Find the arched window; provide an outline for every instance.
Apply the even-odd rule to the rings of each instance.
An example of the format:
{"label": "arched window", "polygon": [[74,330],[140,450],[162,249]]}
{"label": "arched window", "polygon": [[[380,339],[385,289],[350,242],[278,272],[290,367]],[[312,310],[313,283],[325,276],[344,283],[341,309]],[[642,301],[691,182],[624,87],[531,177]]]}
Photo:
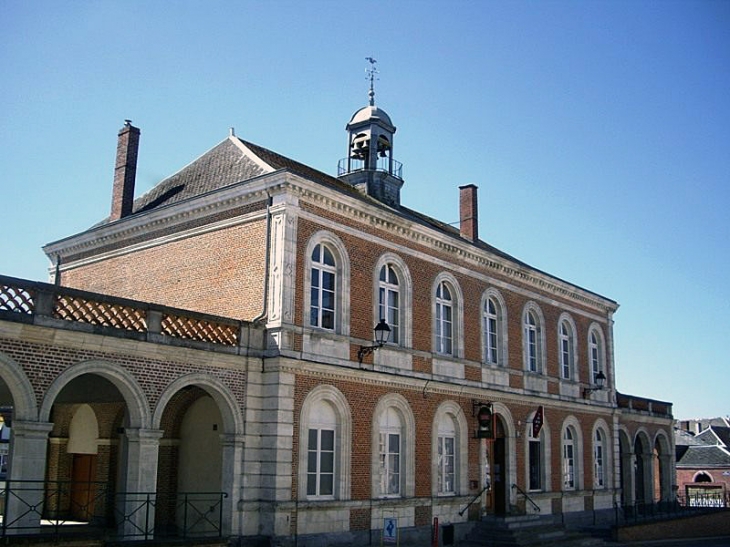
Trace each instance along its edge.
{"label": "arched window", "polygon": [[708,473],[704,472],[699,472],[694,478],[693,482],[698,483],[704,483],[713,482],[712,478]]}
{"label": "arched window", "polygon": [[563,486],[564,490],[574,490],[576,487],[576,478],[575,469],[576,461],[574,437],[571,427],[564,429],[563,442]]}
{"label": "arched window", "polygon": [[375,265],[373,276],[373,284],[374,295],[373,302],[374,324],[378,323],[381,319],[385,319],[391,329],[389,344],[404,347],[412,347],[412,282],[408,268],[404,260],[395,253],[385,252]]}
{"label": "arched window", "polygon": [[591,367],[591,382],[595,382],[595,379],[599,372],[603,372],[605,375],[605,352],[601,330],[596,326],[592,326],[589,332],[589,355]]}
{"label": "arched window", "polygon": [[527,456],[528,476],[528,490],[533,491],[539,491],[543,490],[544,457],[544,432],[540,431],[535,437],[532,425],[528,424],[529,429],[527,443],[528,452]]}
{"label": "arched window", "polygon": [[569,380],[574,380],[576,367],[575,362],[576,351],[575,346],[575,327],[567,314],[563,314],[559,322],[558,337],[559,356],[560,366],[560,374],[562,379]]}
{"label": "arched window", "polygon": [[302,405],[299,432],[300,443],[299,468],[300,499],[347,499],[350,494],[350,459],[352,440],[350,411],[348,402],[342,393],[331,385],[320,385],[309,392]]}
{"label": "arched window", "polygon": [[329,403],[320,401],[315,410],[316,414],[316,421],[311,421],[308,432],[307,485],[307,497],[330,497],[334,495],[335,457],[335,442],[337,423],[334,411]]}
{"label": "arched window", "polygon": [[334,257],[332,251],[325,245],[320,243],[315,246],[311,256],[311,287],[310,310],[310,325],[321,328],[334,330],[335,326],[336,296],[336,270]]}
{"label": "arched window", "polygon": [[528,303],[523,314],[523,342],[525,366],[525,370],[535,373],[542,373],[544,369],[543,363],[544,355],[544,345],[542,323],[543,323],[542,316],[538,307],[532,303]]}
{"label": "arched window", "polygon": [[436,307],[435,324],[436,352],[443,354],[453,354],[453,313],[454,315],[452,295],[449,286],[446,282],[439,282],[436,292]]}
{"label": "arched window", "polygon": [[382,498],[393,497],[406,497],[414,495],[415,489],[415,418],[405,398],[396,394],[387,394],[380,399],[373,414],[372,489],[374,497]]}
{"label": "arched window", "polygon": [[431,433],[432,443],[432,496],[447,496],[458,495],[466,491],[468,483],[468,426],[462,408],[455,401],[445,401],[438,408],[435,414]]}
{"label": "arched window", "polygon": [[311,237],[306,250],[305,279],[306,290],[304,294],[304,324],[311,327],[332,331],[345,335],[349,335],[349,262],[344,244],[333,234],[326,231],[319,231]]}
{"label": "arched window", "polygon": [[605,488],[606,484],[605,469],[606,462],[605,461],[606,454],[605,450],[606,446],[604,432],[600,429],[596,429],[594,439],[593,453],[594,473],[594,488],[599,489]]}
{"label": "arched window", "polygon": [[380,481],[379,488],[379,495],[384,497],[401,495],[401,463],[403,430],[401,420],[397,411],[391,407],[386,410],[381,416],[379,426],[379,440],[378,451],[380,464],[379,477]]}
{"label": "arched window", "polygon": [[438,469],[437,474],[437,482],[438,494],[442,495],[455,494],[456,490],[456,475],[457,441],[456,429],[453,421],[450,417],[439,422],[437,441],[437,465]]}
{"label": "arched window", "polygon": [[391,330],[389,342],[396,344],[400,344],[400,328],[401,306],[400,288],[398,276],[392,264],[386,264],[381,267],[379,277],[378,293],[379,319],[385,319]]}
{"label": "arched window", "polygon": [[499,320],[498,307],[494,299],[489,298],[484,302],[483,317],[484,339],[485,346],[484,353],[486,362],[496,364],[499,362],[499,351],[498,340],[499,336],[498,325]]}

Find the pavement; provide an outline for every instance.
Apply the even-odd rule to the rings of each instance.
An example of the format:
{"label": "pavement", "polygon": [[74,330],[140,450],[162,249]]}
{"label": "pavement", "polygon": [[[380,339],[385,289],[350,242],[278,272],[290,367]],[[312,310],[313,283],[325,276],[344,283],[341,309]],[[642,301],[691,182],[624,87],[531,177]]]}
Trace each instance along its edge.
{"label": "pavement", "polygon": [[624,543],[615,543],[607,542],[607,546],[626,547],[730,547],[730,537],[724,537],[699,538],[689,539],[679,539],[663,540],[647,541]]}

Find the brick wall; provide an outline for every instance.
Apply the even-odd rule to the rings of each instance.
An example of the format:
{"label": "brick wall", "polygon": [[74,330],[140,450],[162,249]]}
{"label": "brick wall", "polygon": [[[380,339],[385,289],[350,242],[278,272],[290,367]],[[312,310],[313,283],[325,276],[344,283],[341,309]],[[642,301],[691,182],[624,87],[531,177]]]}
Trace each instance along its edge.
{"label": "brick wall", "polygon": [[266,225],[265,218],[245,224],[233,226],[138,250],[64,271],[62,275],[62,285],[86,290],[244,320],[253,319],[263,311]]}

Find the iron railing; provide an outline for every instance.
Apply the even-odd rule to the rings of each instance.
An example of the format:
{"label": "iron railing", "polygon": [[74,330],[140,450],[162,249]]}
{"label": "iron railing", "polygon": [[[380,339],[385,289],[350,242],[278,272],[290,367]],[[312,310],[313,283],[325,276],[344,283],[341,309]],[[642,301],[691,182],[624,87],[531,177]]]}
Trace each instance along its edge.
{"label": "iron railing", "polygon": [[616,504],[615,508],[616,514],[615,519],[617,524],[637,522],[648,520],[656,520],[696,514],[711,511],[730,511],[730,493],[721,492],[678,494],[675,500],[671,500],[647,503],[643,502],[636,502],[629,504]]}
{"label": "iron railing", "polygon": [[468,510],[470,506],[481,498],[484,492],[490,489],[490,485],[486,485],[475,495],[473,497],[469,502],[463,509],[459,511],[459,516],[463,516],[464,513]]}
{"label": "iron railing", "polygon": [[516,490],[520,494],[521,494],[526,501],[529,502],[536,512],[540,512],[541,510],[539,506],[535,502],[527,493],[516,484],[512,483],[512,489]]}
{"label": "iron railing", "polygon": [[358,171],[371,170],[388,173],[397,178],[402,179],[402,173],[403,167],[402,163],[394,159],[387,157],[378,157],[377,163],[375,168],[366,168],[365,161],[359,158],[344,158],[338,161],[338,176]]}
{"label": "iron railing", "polygon": [[156,540],[164,538],[220,538],[223,534],[223,501],[228,495],[223,492],[182,493],[144,492],[115,493],[108,482],[36,481],[19,481],[0,483],[0,499],[2,522],[0,529],[2,536],[49,536],[58,537],[67,535],[131,540]]}

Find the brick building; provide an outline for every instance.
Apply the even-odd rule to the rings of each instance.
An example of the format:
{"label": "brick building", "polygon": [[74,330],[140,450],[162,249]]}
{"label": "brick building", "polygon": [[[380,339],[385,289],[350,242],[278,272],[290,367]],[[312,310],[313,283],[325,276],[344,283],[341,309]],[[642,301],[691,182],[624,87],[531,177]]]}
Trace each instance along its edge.
{"label": "brick building", "polygon": [[[222,527],[233,536],[313,540],[327,533],[329,543],[372,543],[386,518],[395,518],[403,534],[428,535],[433,518],[458,525],[488,514],[562,514],[566,520],[612,514],[615,506],[669,501],[675,493],[671,404],[616,393],[613,342],[614,301],[532,267],[479,239],[477,187],[461,186],[458,229],[401,204],[402,166],[393,156],[396,126],[371,95],[369,104],[355,112],[347,125],[347,154],[334,177],[232,135],[139,198],[133,199],[139,130],[127,122],[120,132],[110,217],[86,231],[45,246],[53,266],[52,285],[34,285],[36,293],[61,292],[54,302],[111,302],[115,334],[89,329],[65,335],[52,304],[34,313],[33,325],[17,328],[17,314],[0,315],[0,373],[5,386],[0,403],[15,406],[14,434],[26,444],[12,454],[16,461],[32,458],[34,467],[12,466],[13,478],[89,477],[113,482],[114,492],[225,492]],[[170,309],[199,318],[180,327],[185,338],[200,321],[227,324],[241,336],[229,351],[210,339],[183,347],[170,343]],[[143,339],[130,339],[121,316],[141,314]],[[374,326],[387,325],[389,338],[381,345],[374,342]]]}
{"label": "brick building", "polygon": [[681,421],[675,432],[677,487],[680,495],[686,499],[689,506],[721,506],[726,507],[730,505],[730,426],[728,418],[719,418],[710,420],[693,420]]}

